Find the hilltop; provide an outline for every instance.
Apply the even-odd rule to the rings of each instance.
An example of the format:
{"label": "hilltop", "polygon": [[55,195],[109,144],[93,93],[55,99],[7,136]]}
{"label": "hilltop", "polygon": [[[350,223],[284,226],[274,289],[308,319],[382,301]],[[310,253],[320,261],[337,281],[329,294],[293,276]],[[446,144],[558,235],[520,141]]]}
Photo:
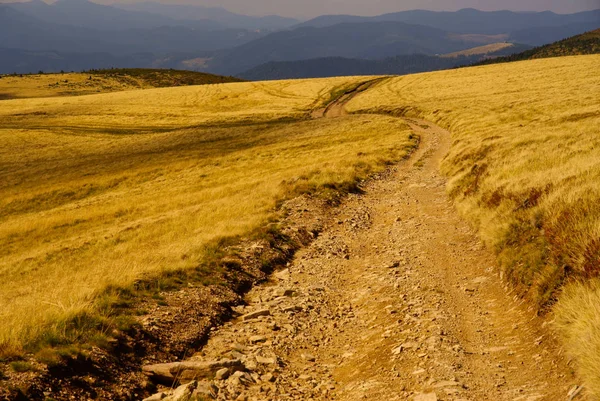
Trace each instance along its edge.
{"label": "hilltop", "polygon": [[130,82],[134,85],[139,85],[140,87],[153,88],[172,87],[196,85],[202,85],[226,83],[238,82],[242,82],[242,79],[217,75],[194,71],[166,69],[155,69],[130,68],[126,69],[89,70],[88,72],[94,76],[98,76],[117,79],[123,82]]}
{"label": "hilltop", "polygon": [[24,98],[84,95],[129,90],[226,83],[243,81],[241,79],[191,71],[156,69],[109,69],[105,70],[91,70],[85,73],[22,74],[0,75],[0,100]]}
{"label": "hilltop", "polygon": [[579,55],[600,54],[600,28],[594,30],[549,44],[507,56],[486,60],[478,64],[491,64],[553,57],[572,56]]}

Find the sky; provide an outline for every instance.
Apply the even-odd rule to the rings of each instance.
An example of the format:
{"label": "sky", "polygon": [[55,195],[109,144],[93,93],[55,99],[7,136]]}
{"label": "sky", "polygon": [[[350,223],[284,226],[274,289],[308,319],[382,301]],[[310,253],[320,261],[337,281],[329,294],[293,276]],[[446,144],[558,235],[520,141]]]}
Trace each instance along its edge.
{"label": "sky", "polygon": [[[264,15],[275,14],[302,19],[306,19],[325,14],[378,15],[384,13],[414,9],[444,10],[451,11],[469,7],[487,11],[507,9],[515,11],[542,11],[549,10],[558,13],[570,13],[600,8],[600,0],[159,0],[164,3],[183,3],[222,7],[235,12],[250,15]],[[132,2],[137,0],[95,0],[107,4],[117,2]]]}
{"label": "sky", "polygon": [[[370,16],[399,11],[417,9],[425,9],[439,11],[455,11],[462,8],[474,8],[486,11],[501,10],[524,11],[552,11],[558,13],[571,13],[595,9],[600,9],[600,0],[90,0],[101,4],[131,3],[139,1],[155,1],[174,4],[192,4],[215,7],[222,7],[241,14],[262,16],[273,14],[300,19],[307,19],[326,14],[346,14]],[[0,0],[1,3],[28,0]],[[44,0],[49,3],[55,0]]]}

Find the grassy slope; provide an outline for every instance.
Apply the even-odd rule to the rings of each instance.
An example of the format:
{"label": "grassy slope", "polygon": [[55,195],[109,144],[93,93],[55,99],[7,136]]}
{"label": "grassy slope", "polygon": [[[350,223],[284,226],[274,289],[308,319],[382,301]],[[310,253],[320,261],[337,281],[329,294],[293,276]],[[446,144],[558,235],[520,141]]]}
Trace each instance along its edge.
{"label": "grassy slope", "polygon": [[500,42],[476,47],[464,50],[443,55],[440,57],[449,57],[453,58],[461,56],[484,55],[491,53],[497,52],[509,48],[514,47],[514,44],[505,42]]}
{"label": "grassy slope", "polygon": [[355,116],[334,120],[306,120],[307,112],[362,78],[340,79],[264,83],[246,83],[134,91],[87,96],[4,101],[0,110],[0,300],[0,354],[28,343],[70,316],[94,310],[96,296],[109,285],[126,286],[139,278],[197,266],[205,256],[205,245],[220,238],[246,234],[273,217],[277,201],[303,191],[344,187],[372,171],[384,168],[385,163],[403,158],[415,142],[406,125],[396,119],[383,116]]}
{"label": "grassy slope", "polygon": [[519,53],[503,57],[487,60],[479,64],[492,64],[536,59],[543,58],[568,56],[581,55],[596,54],[600,53],[600,28],[596,30],[562,40]]}
{"label": "grassy slope", "polygon": [[600,75],[591,73],[600,64],[600,56],[593,55],[538,60],[400,77],[367,92],[354,99],[348,106],[353,111],[378,110],[419,115],[448,127],[454,135],[453,148],[441,167],[450,178],[448,190],[464,215],[479,227],[482,237],[497,251],[505,276],[519,291],[541,307],[550,305],[558,298],[565,283],[570,284],[558,307],[558,320],[570,352],[579,357],[581,373],[594,393],[600,397],[600,374],[597,369],[600,352],[600,285],[590,280],[600,274],[600,88]]}
{"label": "grassy slope", "polygon": [[189,71],[148,69],[114,69],[110,70],[95,70],[88,73],[68,73],[17,75],[0,75],[0,100],[20,98],[31,98],[65,96],[81,95],[141,89],[180,86],[214,84],[241,81],[235,78]]}

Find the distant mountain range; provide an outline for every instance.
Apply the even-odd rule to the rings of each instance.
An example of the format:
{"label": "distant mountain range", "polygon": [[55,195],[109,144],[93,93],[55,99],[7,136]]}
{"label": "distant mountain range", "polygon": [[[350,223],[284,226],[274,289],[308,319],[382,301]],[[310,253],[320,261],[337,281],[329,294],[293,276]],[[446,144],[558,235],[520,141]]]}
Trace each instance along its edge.
{"label": "distant mountain range", "polygon": [[[135,28],[119,30],[128,25],[128,12],[111,7],[99,6],[108,8],[111,12],[124,13],[121,19],[109,17],[110,12],[105,12],[107,22],[114,18],[114,29],[103,29],[92,28],[88,26],[101,26],[105,23],[99,19],[82,27],[78,21],[85,21],[84,17],[73,17],[70,25],[52,22],[48,15],[41,19],[23,11],[24,6],[0,5],[0,48],[9,48],[26,50],[88,53],[105,52],[117,55],[126,55],[143,52],[158,53],[185,52],[199,52],[234,47],[264,36],[269,32],[252,31],[240,29],[214,30],[194,28],[183,25],[154,25],[147,20],[136,19],[130,25]],[[95,12],[96,4],[82,0],[62,0],[58,3],[74,3],[79,4],[74,8],[83,14],[80,9],[87,6],[90,14],[101,14]],[[30,3],[18,3],[27,5]]]}
{"label": "distant mountain range", "polygon": [[596,28],[600,25],[600,10],[567,15],[561,15],[548,12],[538,13],[488,12],[466,9],[454,12],[410,11],[373,17],[325,16],[303,23],[290,30],[276,32],[226,51],[217,53],[207,63],[208,70],[223,74],[240,74],[244,71],[268,62],[297,61],[319,58],[339,57],[358,59],[380,59],[401,55],[421,54],[433,56],[471,48],[477,45],[495,43],[504,41],[534,46],[551,42]]}
{"label": "distant mountain range", "polygon": [[288,28],[298,24],[298,20],[290,18],[286,18],[274,15],[262,17],[255,17],[237,14],[221,8],[216,8],[193,5],[169,4],[165,4],[154,2],[141,2],[139,3],[117,5],[117,7],[127,10],[143,12],[172,18],[178,20],[210,21],[217,24],[222,29],[228,28],[233,29],[252,29],[250,30],[263,29],[276,30]]}
{"label": "distant mountain range", "polygon": [[434,28],[397,22],[366,22],[364,23],[344,23],[321,28],[305,27],[274,33],[227,51],[216,54],[208,63],[208,68],[221,74],[237,74],[268,61],[295,61],[326,57],[337,57],[371,59],[379,59],[393,56],[419,53],[431,55],[456,51],[474,46],[475,41]]}
{"label": "distant mountain range", "polygon": [[32,0],[27,2],[13,3],[4,3],[8,6],[27,15],[48,23],[83,27],[99,30],[115,30],[148,29],[170,26],[175,27],[183,26],[196,29],[209,30],[241,29],[246,30],[276,30],[291,27],[299,22],[294,19],[276,16],[258,17],[245,16],[233,13],[221,8],[213,8],[191,5],[168,5],[152,2],[147,2],[110,6],[102,5],[86,0],[59,0],[52,4],[48,4],[40,0]]}
{"label": "distant mountain range", "polygon": [[[343,15],[328,15],[319,17],[300,24],[296,27],[325,27],[343,23],[357,23],[391,21],[402,22],[427,26],[455,33],[492,35],[503,34],[518,35],[520,30],[529,30],[539,28],[554,28],[577,24],[593,24],[597,25],[600,21],[600,10],[565,15],[548,12],[538,12],[520,13],[508,11],[500,11],[486,12],[473,9],[463,9],[455,12],[438,12],[423,10],[416,10],[385,14],[373,17],[362,17]],[[519,42],[529,44],[536,44],[526,40]],[[512,41],[512,37],[507,38]]]}
{"label": "distant mountain range", "polygon": [[[188,5],[169,5],[150,2],[116,6],[100,5],[87,0],[59,0],[51,6],[39,0],[0,5],[0,73],[72,70],[95,68],[128,67],[178,68],[232,75],[242,74],[266,63],[329,59],[328,65],[339,58],[375,61],[402,56],[418,54],[432,57],[492,43],[507,42],[537,46],[600,27],[600,10],[567,15],[549,13],[484,12],[468,9],[452,12],[412,11],[384,15],[376,17],[324,16],[302,23],[292,19],[277,16],[253,17],[236,14],[223,9]],[[433,64],[444,65],[449,62],[436,60]],[[323,64],[310,61],[313,66]]]}

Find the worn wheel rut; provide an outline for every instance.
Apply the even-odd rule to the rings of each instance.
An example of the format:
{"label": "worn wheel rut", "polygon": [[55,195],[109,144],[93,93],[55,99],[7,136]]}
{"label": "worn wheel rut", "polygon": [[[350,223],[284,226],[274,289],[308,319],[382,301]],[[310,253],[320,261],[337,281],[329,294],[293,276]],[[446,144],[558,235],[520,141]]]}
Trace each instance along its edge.
{"label": "worn wheel rut", "polygon": [[348,114],[344,106],[356,96],[362,92],[383,81],[389,79],[388,77],[381,77],[362,82],[359,86],[343,94],[336,99],[332,101],[324,108],[314,110],[310,115],[314,118],[334,118],[343,116]]}
{"label": "worn wheel rut", "polygon": [[[310,246],[300,251],[286,269],[275,274],[270,282],[255,287],[246,295],[246,305],[238,308],[239,317],[213,331],[208,344],[189,361],[201,364],[210,361],[235,360],[232,366],[218,366],[202,381],[192,383],[190,389],[220,400],[471,400],[552,401],[576,398],[576,382],[569,366],[543,322],[511,295],[499,276],[494,257],[482,244],[468,224],[458,216],[445,191],[445,180],[437,167],[451,145],[449,132],[426,121],[405,120],[422,138],[419,148],[412,157],[366,185],[363,194],[351,195],[325,218],[323,232]],[[288,210],[297,219],[312,211],[303,207]],[[161,367],[147,368],[149,375],[159,375]],[[176,376],[183,372],[179,367],[169,373]]]}

